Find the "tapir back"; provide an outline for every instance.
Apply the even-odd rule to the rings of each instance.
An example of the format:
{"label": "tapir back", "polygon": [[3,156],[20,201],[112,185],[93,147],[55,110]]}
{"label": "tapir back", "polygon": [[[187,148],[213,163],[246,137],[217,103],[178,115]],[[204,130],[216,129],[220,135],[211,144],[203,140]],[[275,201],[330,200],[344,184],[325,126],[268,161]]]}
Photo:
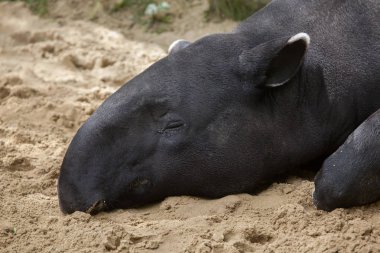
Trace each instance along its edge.
{"label": "tapir back", "polygon": [[[380,107],[380,2],[376,0],[313,0],[309,1],[299,0],[274,0],[268,6],[249,18],[238,27],[236,31],[250,37],[253,45],[262,43],[275,38],[303,32],[309,33],[311,40],[310,47],[305,60],[304,68],[309,74],[318,69],[317,78],[324,81],[318,85],[323,85],[327,95],[329,103],[336,108],[341,108],[342,115],[348,110],[351,116],[356,118],[356,124],[359,124]],[[307,89],[310,83],[304,83]],[[309,79],[317,79],[312,75]]]}

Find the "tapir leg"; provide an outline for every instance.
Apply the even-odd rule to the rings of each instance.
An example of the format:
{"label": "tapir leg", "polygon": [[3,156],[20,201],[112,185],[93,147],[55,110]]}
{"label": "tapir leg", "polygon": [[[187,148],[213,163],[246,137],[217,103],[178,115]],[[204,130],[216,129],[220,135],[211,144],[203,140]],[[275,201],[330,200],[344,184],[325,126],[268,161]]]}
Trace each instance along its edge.
{"label": "tapir leg", "polygon": [[315,181],[314,202],[318,209],[329,211],[334,209],[367,204],[380,200],[380,109],[372,115],[353,132],[339,149],[325,160],[321,170],[316,174]]}

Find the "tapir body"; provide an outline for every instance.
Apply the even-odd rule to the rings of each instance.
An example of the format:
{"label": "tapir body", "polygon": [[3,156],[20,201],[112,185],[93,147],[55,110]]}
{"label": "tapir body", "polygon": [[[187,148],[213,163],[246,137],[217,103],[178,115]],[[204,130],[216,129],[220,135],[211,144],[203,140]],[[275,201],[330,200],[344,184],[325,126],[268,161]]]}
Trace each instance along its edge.
{"label": "tapir body", "polygon": [[[233,32],[207,36],[193,43],[179,43],[168,56],[157,62],[123,86],[106,100],[79,130],[69,147],[62,165],[58,186],[60,205],[63,212],[86,211],[91,213],[118,208],[126,208],[158,201],[168,196],[186,194],[213,198],[241,192],[257,192],[278,177],[322,161],[332,154],[363,121],[380,108],[380,3],[376,0],[275,0],[238,26]],[[328,195],[316,201],[320,208],[330,209]],[[357,205],[356,201],[347,201],[344,206]],[[330,176],[339,177],[339,172]]]}

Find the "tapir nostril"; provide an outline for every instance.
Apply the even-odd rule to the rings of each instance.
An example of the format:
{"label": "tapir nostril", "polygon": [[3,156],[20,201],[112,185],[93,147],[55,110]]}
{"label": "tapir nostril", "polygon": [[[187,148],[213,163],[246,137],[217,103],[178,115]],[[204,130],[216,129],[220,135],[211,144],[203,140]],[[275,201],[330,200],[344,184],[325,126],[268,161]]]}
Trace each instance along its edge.
{"label": "tapir nostril", "polygon": [[91,207],[86,210],[85,212],[91,215],[95,215],[102,211],[103,211],[107,209],[106,201],[104,200],[98,200],[98,201],[94,203]]}

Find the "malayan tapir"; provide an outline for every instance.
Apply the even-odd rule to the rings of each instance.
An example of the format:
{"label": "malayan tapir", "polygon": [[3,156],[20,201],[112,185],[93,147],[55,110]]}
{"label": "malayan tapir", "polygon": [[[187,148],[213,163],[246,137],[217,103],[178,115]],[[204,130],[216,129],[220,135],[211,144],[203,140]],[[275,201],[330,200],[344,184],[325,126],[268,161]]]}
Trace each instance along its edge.
{"label": "malayan tapir", "polygon": [[63,212],[86,211],[93,214],[118,208],[127,208],[154,202],[173,195],[193,195],[214,198],[237,193],[254,193],[267,186],[277,178],[314,164],[321,164],[322,168],[316,177],[314,199],[317,207],[325,210],[369,203],[380,199],[380,156],[379,111],[356,130],[359,125],[380,108],[380,1],[374,0],[275,0],[242,23],[233,32],[206,36],[192,43],[181,41],[172,46],[169,55],[157,62],[123,86],[106,100],[77,132],[68,149],[61,168],[58,185],[60,207]]}

